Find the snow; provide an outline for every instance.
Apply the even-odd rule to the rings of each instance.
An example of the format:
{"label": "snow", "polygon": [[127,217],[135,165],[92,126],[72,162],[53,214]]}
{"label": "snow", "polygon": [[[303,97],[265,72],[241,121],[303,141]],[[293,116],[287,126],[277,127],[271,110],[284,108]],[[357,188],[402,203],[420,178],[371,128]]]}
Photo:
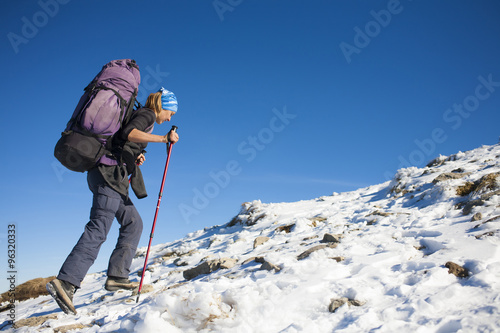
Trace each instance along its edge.
{"label": "snow", "polygon": [[[54,328],[78,323],[87,326],[81,332],[312,332],[500,332],[500,218],[500,195],[493,195],[480,206],[473,207],[470,214],[464,215],[459,203],[478,198],[478,192],[462,198],[456,194],[456,188],[468,182],[476,182],[486,175],[499,172],[500,144],[459,153],[449,157],[441,156],[426,168],[413,167],[399,170],[392,181],[349,192],[291,203],[263,203],[257,200],[243,204],[239,215],[230,223],[194,232],[177,241],[152,247],[145,283],[152,284],[154,291],[142,294],[138,304],[130,292],[106,292],[103,288],[106,277],[105,272],[88,275],[74,300],[79,315],[64,315],[48,295],[15,304],[18,319],[54,314],[59,316],[35,327],[22,327],[17,330],[7,325],[3,330],[21,332],[53,332]],[[186,281],[182,272],[205,261],[220,258],[233,258],[239,261],[233,268],[218,270]],[[326,247],[312,253],[305,259],[297,260],[298,255],[314,246],[322,245],[323,235],[342,235],[336,247]],[[449,273],[445,265],[449,260],[469,270],[468,278],[461,278]],[[279,267],[279,271],[260,270],[261,264],[253,257],[259,257]],[[343,304],[333,312],[328,310],[332,300],[342,298],[356,302]],[[464,177],[432,182],[442,173],[462,173]],[[132,270],[136,272],[142,268],[144,256],[139,256],[133,261]],[[254,240],[260,236],[270,237],[268,241],[254,248]],[[472,222],[472,215],[481,212],[481,219]],[[498,177],[496,187],[489,192],[500,189]],[[132,279],[141,279],[135,273]]]}

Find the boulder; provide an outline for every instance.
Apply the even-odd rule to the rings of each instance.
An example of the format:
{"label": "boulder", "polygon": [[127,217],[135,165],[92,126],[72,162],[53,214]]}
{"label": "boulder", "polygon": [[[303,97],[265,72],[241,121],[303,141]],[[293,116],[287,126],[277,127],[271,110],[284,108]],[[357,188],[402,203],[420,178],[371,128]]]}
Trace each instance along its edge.
{"label": "boulder", "polygon": [[221,258],[218,259],[206,261],[199,265],[193,268],[187,270],[183,272],[183,275],[186,280],[190,280],[200,275],[209,274],[219,269],[228,269],[234,267],[238,261],[236,259],[228,258]]}

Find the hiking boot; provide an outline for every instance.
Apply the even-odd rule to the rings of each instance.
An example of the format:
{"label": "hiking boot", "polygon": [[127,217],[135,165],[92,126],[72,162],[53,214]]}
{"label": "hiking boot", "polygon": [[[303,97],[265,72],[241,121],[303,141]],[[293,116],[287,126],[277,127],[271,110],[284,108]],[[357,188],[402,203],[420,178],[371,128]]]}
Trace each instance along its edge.
{"label": "hiking boot", "polygon": [[105,288],[107,291],[128,290],[133,290],[139,287],[139,282],[132,282],[127,278],[108,277],[105,284]]}
{"label": "hiking boot", "polygon": [[73,304],[73,296],[77,288],[69,282],[57,279],[55,279],[50,282],[46,284],[46,289],[55,300],[63,312],[67,314],[78,314]]}

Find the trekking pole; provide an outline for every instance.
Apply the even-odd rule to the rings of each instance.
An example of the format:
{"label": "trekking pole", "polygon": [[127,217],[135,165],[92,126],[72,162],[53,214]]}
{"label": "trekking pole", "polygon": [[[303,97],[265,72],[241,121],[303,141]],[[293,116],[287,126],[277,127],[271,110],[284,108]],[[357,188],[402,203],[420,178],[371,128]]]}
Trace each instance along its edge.
{"label": "trekking pole", "polygon": [[[172,145],[174,144],[169,142],[167,145],[167,157],[164,171],[161,185],[158,199],[152,228],[144,264],[137,297],[136,302],[138,304],[142,288],[144,277],[146,271],[149,254],[152,241],[153,237],[159,209],[161,201],[163,194],[164,185],[168,168],[171,153]],[[176,132],[178,127],[173,125],[171,131]]]}

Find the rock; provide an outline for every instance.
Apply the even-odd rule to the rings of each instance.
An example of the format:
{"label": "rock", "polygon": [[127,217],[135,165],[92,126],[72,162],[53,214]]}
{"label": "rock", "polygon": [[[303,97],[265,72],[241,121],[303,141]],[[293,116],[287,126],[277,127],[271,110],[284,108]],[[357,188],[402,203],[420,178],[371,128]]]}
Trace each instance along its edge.
{"label": "rock", "polygon": [[237,259],[229,258],[220,258],[222,259],[218,259],[218,260],[220,264],[220,268],[223,269],[229,269],[235,266],[238,260]]}
{"label": "rock", "polygon": [[474,225],[474,229],[476,229],[480,227],[485,224],[497,221],[498,220],[500,220],[500,215],[493,217],[475,226]]}
{"label": "rock", "polygon": [[183,258],[178,258],[174,260],[173,264],[177,266],[177,267],[186,266],[189,264],[185,261],[181,259]]}
{"label": "rock", "polygon": [[315,246],[305,251],[298,256],[297,259],[300,260],[307,258],[310,254],[316,251],[326,248],[333,248],[337,247],[337,243],[327,243],[329,244],[324,244]]}
{"label": "rock", "polygon": [[492,196],[496,195],[500,195],[500,192],[498,180],[500,173],[492,173],[484,176],[479,180],[473,183],[469,182],[464,185],[457,188],[457,194],[464,196],[468,195],[478,199],[470,201],[465,204],[464,215],[468,215],[473,207],[484,204],[484,202],[489,200]]}
{"label": "rock", "polygon": [[220,268],[220,265],[211,263],[207,261],[193,268],[187,270],[183,272],[183,276],[186,280],[190,280],[200,275],[205,274],[209,274],[214,271]]}
{"label": "rock", "polygon": [[330,304],[329,307],[329,312],[330,312],[334,313],[338,308],[347,303],[350,306],[361,306],[365,304],[366,302],[361,301],[352,299],[348,299],[347,297],[343,297],[339,299],[332,299]]}
{"label": "rock", "polygon": [[375,214],[375,216],[379,215],[377,216],[387,217],[392,215],[395,213],[385,212],[384,212],[377,210],[373,212],[368,215],[367,214],[367,218],[369,216],[374,216]]}
{"label": "rock", "polygon": [[334,313],[337,309],[348,302],[348,298],[344,297],[343,297],[339,299],[332,299],[330,304],[329,307],[329,312],[330,312]]}
{"label": "rock", "polygon": [[48,315],[40,316],[36,317],[32,317],[16,321],[13,325],[13,328],[17,329],[23,327],[27,327],[25,326],[32,327],[41,325],[44,323],[48,320],[52,319],[56,319],[58,318],[57,314],[50,314]]}
{"label": "rock", "polygon": [[258,246],[263,244],[269,240],[271,238],[263,236],[260,236],[258,237],[254,240],[253,248],[255,249]]}
{"label": "rock", "polygon": [[251,257],[245,260],[241,263],[242,266],[247,264],[255,260],[256,257]]}
{"label": "rock", "polygon": [[257,201],[243,203],[239,214],[232,218],[232,219],[227,225],[227,227],[231,227],[239,224],[244,225],[251,226],[257,223],[261,219],[265,218],[267,214],[261,212],[261,202],[257,200]]}
{"label": "rock", "polygon": [[293,228],[295,225],[296,224],[292,224],[290,225],[282,226],[278,227],[275,229],[277,232],[284,231],[286,233],[290,233]]}
{"label": "rock", "polygon": [[466,196],[470,194],[475,188],[475,187],[474,183],[470,182],[466,182],[464,185],[458,186],[456,190],[456,194],[459,196]]}
{"label": "rock", "polygon": [[326,233],[323,238],[321,242],[324,243],[339,243],[341,238],[343,237],[343,235],[337,234],[333,235],[333,234]]}
{"label": "rock", "polygon": [[456,276],[460,278],[465,278],[469,276],[469,271],[465,268],[457,264],[450,261],[445,264],[445,267],[449,269],[448,273],[450,274],[454,274]]}
{"label": "rock", "polygon": [[330,259],[334,260],[338,262],[344,261],[345,259],[344,257],[340,256],[336,257],[331,257]]}
{"label": "rock", "polygon": [[472,211],[473,208],[477,206],[481,206],[485,204],[485,201],[481,199],[475,199],[477,200],[472,200],[466,203],[462,211],[463,215],[469,215]]}
{"label": "rock", "polygon": [[322,216],[315,216],[317,217],[309,218],[307,219],[311,221],[312,228],[313,227],[317,227],[318,223],[322,222],[326,222],[327,220],[327,218]]}
{"label": "rock", "polygon": [[489,231],[491,232],[488,232],[478,235],[475,236],[476,239],[480,239],[484,237],[490,237],[495,235],[495,232],[493,231]]}
{"label": "rock", "polygon": [[459,179],[464,177],[470,175],[470,173],[458,173],[450,172],[448,173],[444,173],[435,178],[435,179],[431,182],[435,184],[439,182],[454,179]]}
{"label": "rock", "polygon": [[161,257],[163,260],[167,260],[172,258],[173,257],[177,257],[178,255],[178,253],[174,251],[170,251],[172,252],[168,252],[162,255]]}
{"label": "rock", "polygon": [[273,264],[267,261],[265,261],[261,266],[259,269],[260,270],[265,270],[270,271],[275,270],[273,271],[278,272],[282,269],[276,265]]}
{"label": "rock", "polygon": [[253,261],[260,263],[264,263],[265,261],[263,257],[251,257],[247,259],[242,262],[241,265],[245,265]]}
{"label": "rock", "polygon": [[228,258],[220,258],[222,259],[217,259],[203,262],[203,263],[193,268],[187,270],[183,272],[183,275],[186,280],[190,280],[200,275],[209,274],[219,269],[228,269],[234,267],[238,261],[236,259]]}
{"label": "rock", "polygon": [[482,219],[482,215],[479,211],[478,213],[474,214],[471,220],[471,222],[473,222],[478,221]]}
{"label": "rock", "polygon": [[356,306],[361,306],[367,303],[365,301],[361,301],[352,299],[349,299],[348,302],[349,305]]}
{"label": "rock", "polygon": [[440,166],[444,164],[445,164],[446,160],[447,160],[446,157],[442,156],[440,156],[436,158],[429,162],[426,166],[430,168],[431,167],[435,167]]}

